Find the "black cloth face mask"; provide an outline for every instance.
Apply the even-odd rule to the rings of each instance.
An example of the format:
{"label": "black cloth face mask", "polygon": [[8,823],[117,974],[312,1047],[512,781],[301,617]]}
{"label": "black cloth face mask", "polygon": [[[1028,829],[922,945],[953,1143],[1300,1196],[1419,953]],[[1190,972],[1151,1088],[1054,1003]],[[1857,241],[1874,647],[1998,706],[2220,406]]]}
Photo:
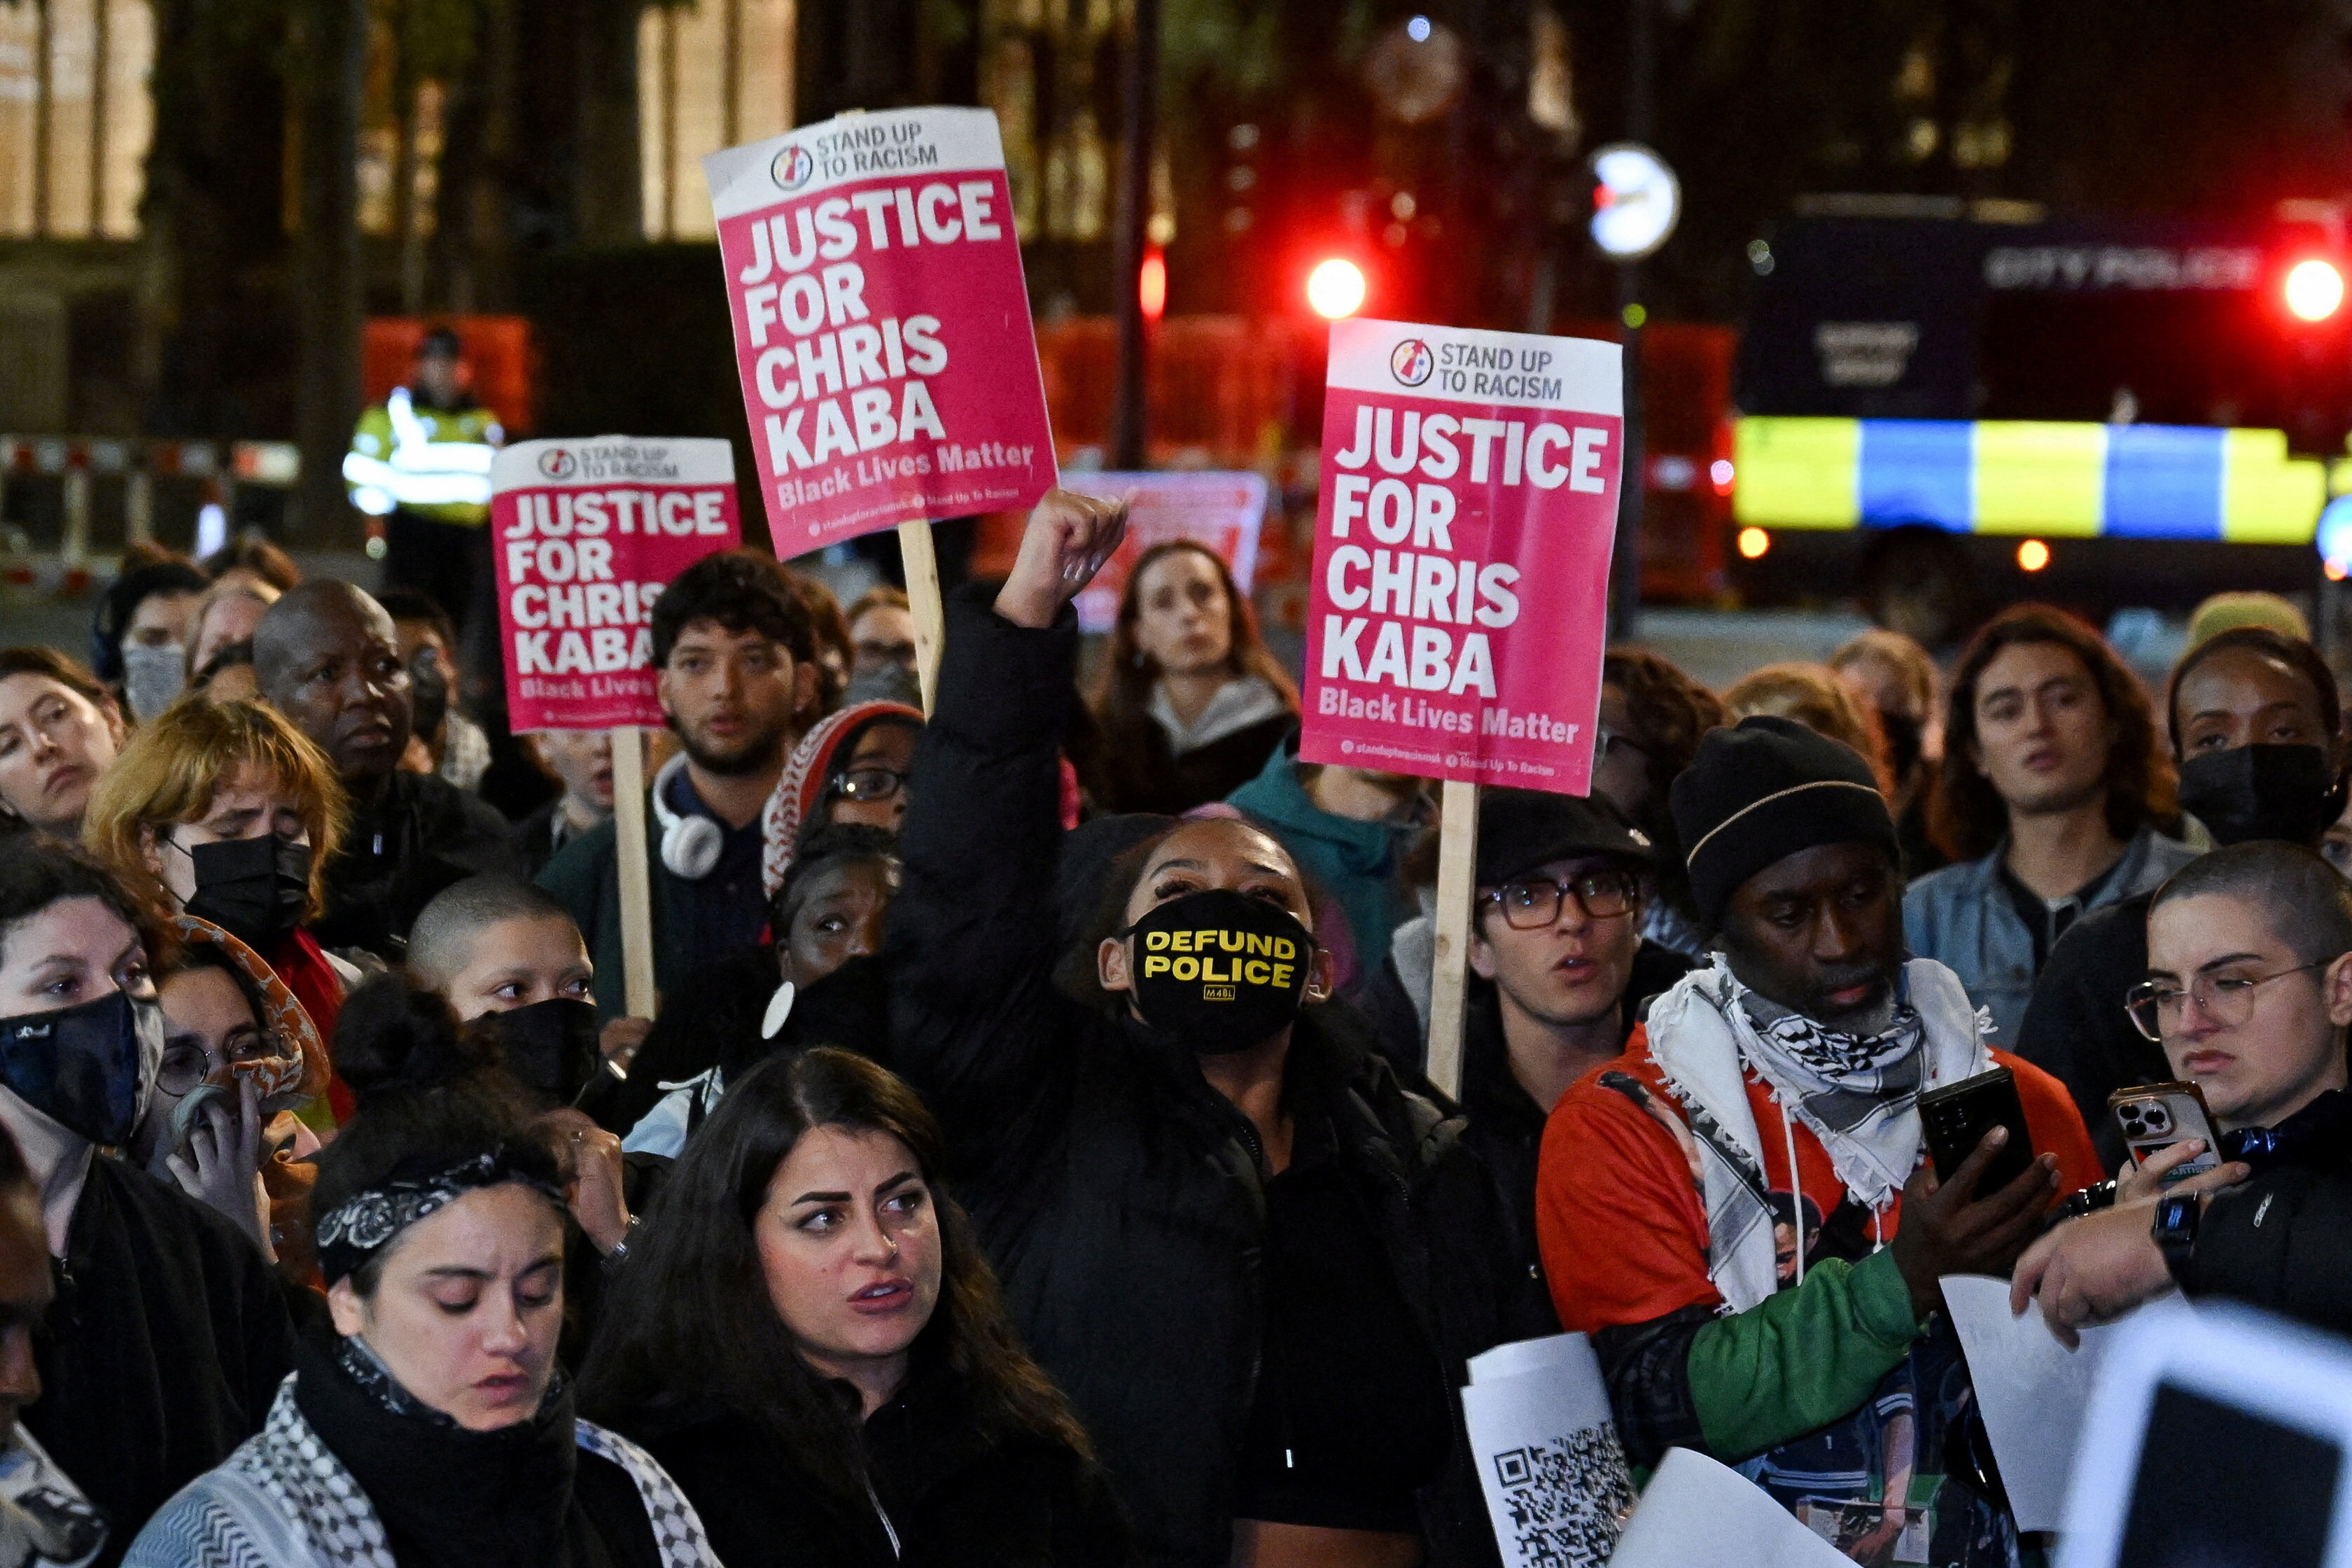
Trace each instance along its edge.
{"label": "black cloth face mask", "polygon": [[197,885],[184,912],[217,925],[265,954],[300,925],[309,900],[312,857],[310,847],[273,836],[199,845],[190,852]]}
{"label": "black cloth face mask", "polygon": [[126,1145],[146,1109],[163,1054],[165,1018],[159,1002],[135,999],[119,990],[97,1000],[68,1008],[0,1020],[0,1082],[25,1102],[79,1136],[99,1146]]}
{"label": "black cloth face mask", "polygon": [[2194,756],[2180,763],[2179,798],[2181,807],[2195,816],[2221,846],[2271,838],[2309,847],[2342,815],[2347,799],[2344,777],[2331,776],[2327,753],[2319,745],[2256,744]]}
{"label": "black cloth face mask", "polygon": [[1153,908],[1123,933],[1131,938],[1131,978],[1137,1007],[1146,1022],[1183,1040],[1197,1055],[1223,1055],[1259,1045],[1296,1021],[1302,1007],[1316,944],[1297,918],[1267,901],[1220,888],[1195,892]]}
{"label": "black cloth face mask", "polygon": [[586,1001],[560,997],[510,1010],[483,1015],[474,1022],[499,1038],[509,1071],[533,1092],[561,1107],[572,1104],[604,1067],[595,1007]]}

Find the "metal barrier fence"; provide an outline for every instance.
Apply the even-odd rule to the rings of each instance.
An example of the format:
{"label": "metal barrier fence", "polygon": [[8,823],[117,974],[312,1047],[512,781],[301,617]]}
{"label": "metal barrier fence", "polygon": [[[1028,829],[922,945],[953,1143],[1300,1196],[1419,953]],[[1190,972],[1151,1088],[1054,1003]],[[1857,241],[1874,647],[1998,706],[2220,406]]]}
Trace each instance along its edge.
{"label": "metal barrier fence", "polygon": [[[300,476],[299,449],[290,442],[154,440],[82,437],[0,435],[0,522],[11,521],[10,500],[26,486],[56,489],[54,548],[34,551],[31,528],[19,524],[8,527],[5,554],[52,557],[68,572],[83,571],[99,553],[93,537],[94,495],[100,483],[120,487],[121,541],[126,545],[156,539],[158,483],[177,482],[194,489],[198,527],[207,509],[217,508],[224,535],[240,487],[289,489]],[[10,574],[22,580],[30,568],[12,562]],[[20,502],[17,512],[32,510]]]}

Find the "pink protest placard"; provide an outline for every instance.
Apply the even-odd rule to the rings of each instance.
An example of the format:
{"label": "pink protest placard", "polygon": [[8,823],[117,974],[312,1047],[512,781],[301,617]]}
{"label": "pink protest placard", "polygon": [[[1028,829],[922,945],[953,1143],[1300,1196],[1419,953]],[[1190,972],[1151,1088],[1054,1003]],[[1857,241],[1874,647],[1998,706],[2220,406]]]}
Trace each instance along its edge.
{"label": "pink protest placard", "polygon": [[731,447],[725,439],[605,437],[527,441],[500,449],[493,460],[491,520],[501,643],[511,728],[519,731],[604,729],[619,725],[658,726],[663,722],[651,661],[651,610],[663,587],[693,562],[741,542]]}
{"label": "pink protest placard", "polygon": [[1301,760],[1580,795],[1589,790],[1622,446],[1621,349],[1609,342],[1351,319],[1332,326],[1304,686]]}
{"label": "pink protest placard", "polygon": [[1157,545],[1182,539],[1202,544],[1223,560],[1244,597],[1251,592],[1268,492],[1264,476],[1248,471],[1122,472],[1097,471],[1065,474],[1062,485],[1076,492],[1129,503],[1129,526],[1121,544],[1075,600],[1081,632],[1097,635],[1108,633],[1114,626],[1120,597],[1139,557]]}
{"label": "pink protest placard", "polygon": [[929,108],[846,116],[705,158],[724,263],[742,389],[772,539],[785,554],[908,521],[1029,508],[1055,483],[1055,463],[996,120],[987,110]]}

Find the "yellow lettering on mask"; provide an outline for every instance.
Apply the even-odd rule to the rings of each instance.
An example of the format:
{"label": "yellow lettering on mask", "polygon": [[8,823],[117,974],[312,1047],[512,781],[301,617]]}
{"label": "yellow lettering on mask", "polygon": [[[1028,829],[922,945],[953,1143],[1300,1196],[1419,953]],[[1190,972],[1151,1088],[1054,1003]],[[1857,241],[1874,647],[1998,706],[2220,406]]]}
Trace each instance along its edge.
{"label": "yellow lettering on mask", "polygon": [[1268,983],[1269,964],[1262,959],[1249,959],[1243,963],[1244,978],[1250,984],[1262,985]]}
{"label": "yellow lettering on mask", "polygon": [[1153,931],[1146,933],[1146,947],[1148,951],[1156,952],[1166,950],[1170,944],[1170,934],[1164,931]]}
{"label": "yellow lettering on mask", "polygon": [[1175,959],[1172,963],[1171,973],[1174,979],[1181,982],[1187,982],[1199,978],[1200,963],[1198,960],[1190,956]]}
{"label": "yellow lettering on mask", "polygon": [[1272,967],[1272,983],[1275,986],[1286,988],[1289,984],[1295,965],[1289,963],[1276,963]]}
{"label": "yellow lettering on mask", "polygon": [[1215,933],[1218,946],[1226,952],[1241,952],[1246,950],[1246,936],[1241,932],[1220,930]]}
{"label": "yellow lettering on mask", "polygon": [[1171,950],[1177,952],[1188,952],[1193,951],[1193,932],[1187,931],[1179,931],[1171,934]]}
{"label": "yellow lettering on mask", "polygon": [[1273,956],[1278,959],[1286,960],[1295,959],[1296,953],[1292,941],[1286,937],[1280,937],[1273,940]]}
{"label": "yellow lettering on mask", "polygon": [[1163,956],[1151,956],[1146,958],[1143,964],[1142,974],[1147,977],[1168,973],[1171,966],[1171,961]]}

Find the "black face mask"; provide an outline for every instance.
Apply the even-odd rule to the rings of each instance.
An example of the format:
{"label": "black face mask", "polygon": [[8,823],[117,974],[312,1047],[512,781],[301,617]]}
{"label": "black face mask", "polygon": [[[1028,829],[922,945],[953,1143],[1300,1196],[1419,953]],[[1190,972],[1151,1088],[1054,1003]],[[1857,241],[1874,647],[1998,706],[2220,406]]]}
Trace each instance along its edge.
{"label": "black face mask", "polygon": [[1131,925],[1134,996],[1145,1021],[1181,1038],[1198,1055],[1221,1055],[1258,1046],[1297,1020],[1303,1004],[1315,943],[1304,926],[1286,910],[1231,889],[1209,889],[1184,896],[1153,909]]}
{"label": "black face mask", "polygon": [[308,903],[312,860],[310,847],[274,836],[200,845],[190,851],[197,887],[184,907],[186,913],[213,922],[265,955],[300,924]]}
{"label": "black face mask", "polygon": [[1888,746],[1890,764],[1897,780],[1907,778],[1921,761],[1924,744],[1924,725],[1920,719],[1906,714],[1890,713],[1881,710],[1878,716]]}
{"label": "black face mask", "polygon": [[555,998],[511,1010],[484,1015],[474,1022],[499,1038],[509,1071],[534,1094],[561,1107],[572,1104],[604,1067],[595,1008],[591,1003],[570,998]]}
{"label": "black face mask", "polygon": [[2272,839],[2308,846],[2315,843],[2342,813],[2347,800],[2344,777],[2331,774],[2326,752],[2319,746],[2295,744],[2255,744],[2192,757],[2180,765],[2179,798],[2181,807],[2195,816],[2221,846]]}
{"label": "black face mask", "polygon": [[127,1143],[146,1108],[163,1054],[164,1022],[161,1005],[152,1000],[138,1001],[119,990],[102,998],[73,1007],[0,1020],[0,1082],[25,1102],[92,1144],[119,1147]]}

